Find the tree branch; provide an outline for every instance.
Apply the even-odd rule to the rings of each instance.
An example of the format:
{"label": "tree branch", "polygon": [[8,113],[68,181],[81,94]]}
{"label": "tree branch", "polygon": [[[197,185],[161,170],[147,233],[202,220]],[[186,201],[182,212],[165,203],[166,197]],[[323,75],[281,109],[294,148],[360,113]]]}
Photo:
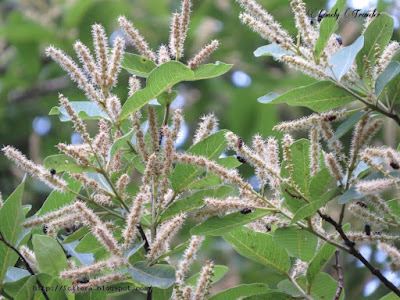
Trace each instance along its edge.
{"label": "tree branch", "polygon": [[339,300],[341,294],[343,289],[343,271],[340,262],[340,254],[339,250],[336,250],[335,255],[336,259],[336,263],[335,266],[334,266],[338,273],[338,284],[337,291],[333,300]]}
{"label": "tree branch", "polygon": [[36,282],[38,285],[43,295],[46,300],[50,300],[50,299],[45,290],[44,287],[32,269],[29,264],[20,252],[11,244],[7,241],[5,240],[4,236],[0,230],[0,241],[4,243],[7,247],[13,250],[20,258],[24,263],[28,272],[33,276],[35,276],[36,280]]}
{"label": "tree branch", "polygon": [[331,224],[340,235],[344,241],[345,245],[349,248],[348,252],[362,262],[370,271],[374,275],[389,289],[395,293],[396,295],[400,296],[400,290],[381,273],[380,270],[371,265],[367,259],[355,248],[355,243],[349,240],[349,239],[343,230],[341,225],[340,225],[335,221],[328,215],[324,215],[319,210],[318,213],[322,219]]}

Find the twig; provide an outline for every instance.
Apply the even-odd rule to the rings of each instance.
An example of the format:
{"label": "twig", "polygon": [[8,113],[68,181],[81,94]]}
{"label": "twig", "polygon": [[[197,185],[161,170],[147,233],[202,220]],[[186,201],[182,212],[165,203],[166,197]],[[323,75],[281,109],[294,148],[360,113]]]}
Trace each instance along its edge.
{"label": "twig", "polygon": [[303,290],[292,276],[289,275],[287,276],[288,278],[291,282],[301,294],[302,296],[303,297],[308,300],[310,300],[314,299]]}
{"label": "twig", "polygon": [[337,290],[335,296],[333,300],[339,300],[341,294],[343,289],[343,273],[342,268],[340,262],[340,254],[339,250],[336,250],[335,254],[336,260],[335,269],[337,270],[338,276],[338,285]]}
{"label": "twig", "polygon": [[36,282],[38,285],[43,295],[46,300],[50,300],[50,299],[46,292],[44,287],[41,282],[32,269],[29,264],[20,252],[11,244],[7,241],[6,241],[2,232],[0,230],[0,241],[1,241],[8,247],[14,251],[20,258],[24,263],[28,272],[33,276],[35,276],[36,280]]}
{"label": "twig", "polygon": [[349,248],[348,252],[362,262],[370,271],[374,275],[388,288],[392,291],[397,295],[400,296],[400,290],[382,274],[380,270],[371,265],[369,261],[355,248],[355,244],[351,241],[349,239],[343,230],[341,225],[340,225],[335,221],[328,215],[325,215],[318,211],[319,214],[324,220],[332,225],[340,235],[344,241],[345,245]]}

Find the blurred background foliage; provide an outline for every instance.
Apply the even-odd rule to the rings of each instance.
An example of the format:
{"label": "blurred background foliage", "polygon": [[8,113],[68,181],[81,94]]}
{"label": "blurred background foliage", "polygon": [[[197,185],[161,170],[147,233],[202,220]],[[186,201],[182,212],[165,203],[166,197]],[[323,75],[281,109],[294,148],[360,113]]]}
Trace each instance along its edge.
{"label": "blurred background foliage", "polygon": [[[168,42],[170,14],[179,9],[180,1],[174,0],[0,0],[0,145],[11,144],[20,149],[36,162],[40,162],[47,156],[58,152],[54,146],[59,142],[79,142],[79,136],[74,134],[70,123],[61,123],[56,116],[47,116],[50,109],[57,104],[57,93],[61,92],[73,101],[84,100],[84,95],[69,79],[63,70],[44,55],[44,49],[51,44],[63,49],[76,60],[72,46],[77,38],[92,48],[90,26],[94,23],[103,23],[111,40],[122,32],[118,30],[116,19],[121,13],[133,21],[152,46]],[[216,79],[181,84],[178,88],[180,94],[172,106],[184,108],[186,123],[181,148],[186,148],[190,145],[199,117],[213,111],[220,119],[220,128],[228,128],[241,136],[248,142],[253,134],[260,133],[265,137],[272,134],[272,127],[281,120],[293,119],[309,113],[308,109],[285,106],[269,106],[258,103],[257,98],[272,91],[279,93],[298,86],[310,84],[314,80],[296,72],[290,71],[270,57],[256,58],[252,54],[255,49],[267,43],[238,20],[239,5],[232,0],[193,0],[193,11],[184,59],[189,58],[206,43],[215,38],[221,41],[221,47],[211,58],[235,65],[228,74]],[[230,266],[230,270],[219,284],[218,289],[230,287],[240,282],[246,283],[267,281],[273,288],[273,282],[279,283],[281,278],[265,268],[233,254],[233,250],[221,240],[213,238],[205,243],[203,255],[209,257],[218,263]],[[351,257],[345,257],[346,293],[348,299],[377,299],[387,291],[364,268],[360,268]],[[370,7],[377,7],[380,12],[385,11],[390,13],[395,21],[394,39],[399,40],[400,1],[384,1],[348,0],[348,6],[368,11]],[[262,5],[277,18],[291,34],[295,35],[294,21],[290,10],[289,1],[275,0],[261,0]],[[23,175],[0,155],[0,189],[5,199]],[[345,45],[350,43],[361,33],[363,19],[347,18],[340,21],[339,30]],[[37,182],[30,179],[24,201],[33,205],[36,212],[50,191]],[[385,266],[385,258],[374,249],[366,246],[361,250],[375,262],[382,264],[387,276],[400,285],[400,279]],[[380,139],[389,145],[396,146],[396,129],[388,122]],[[116,92],[122,100],[126,100],[128,75],[126,71],[122,71]],[[319,10],[331,7],[336,1],[306,0],[308,8]],[[241,172],[248,178],[251,174],[251,170],[242,165]],[[337,276],[329,264],[327,271]],[[95,129],[96,124],[92,123],[91,128]],[[131,46],[127,51],[134,52]]]}

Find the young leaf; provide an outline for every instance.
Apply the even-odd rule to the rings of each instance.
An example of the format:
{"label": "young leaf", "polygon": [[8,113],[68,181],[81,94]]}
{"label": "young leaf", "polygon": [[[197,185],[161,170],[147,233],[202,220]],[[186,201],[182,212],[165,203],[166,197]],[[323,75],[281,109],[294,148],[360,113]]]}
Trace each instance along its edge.
{"label": "young leaf", "polygon": [[235,287],[222,291],[209,298],[209,300],[219,300],[234,299],[238,299],[242,297],[249,296],[257,295],[266,293],[268,290],[268,286],[265,284],[259,283],[256,283],[252,284],[247,284],[239,285]]}
{"label": "young leaf", "polygon": [[175,279],[175,270],[172,266],[168,265],[160,265],[148,266],[146,262],[143,261],[135,263],[131,268],[126,269],[131,275],[133,280],[137,282],[146,286],[150,286],[165,289],[169,287],[174,283]]}
{"label": "young leaf", "polygon": [[340,194],[340,189],[336,188],[325,193],[320,199],[306,205],[300,208],[295,214],[290,224],[295,224],[296,222],[313,215],[315,214],[317,210],[326,204]]}
{"label": "young leaf", "polygon": [[146,78],[152,70],[156,68],[156,64],[152,61],[142,56],[136,54],[130,53],[125,53],[124,56],[121,66],[122,68],[127,70],[128,72],[137,76]]}
{"label": "young leaf", "polygon": [[307,281],[310,286],[312,285],[316,277],[322,270],[326,264],[330,259],[334,253],[336,249],[336,247],[328,243],[324,243],[324,244],[312,260],[309,265],[306,275]]}
{"label": "young leaf", "polygon": [[[227,144],[225,137],[226,130],[222,130],[213,134],[189,148],[187,152],[191,154],[200,155],[215,161],[226,148]],[[172,184],[173,189],[178,192],[181,191],[187,185],[201,174],[204,170],[188,165],[178,164],[175,168],[173,173],[170,179]]]}
{"label": "young leaf", "polygon": [[204,198],[208,197],[212,197],[217,198],[223,197],[231,193],[233,190],[230,186],[222,186],[199,191],[194,193],[188,197],[173,202],[167,209],[162,212],[161,217],[161,221],[167,220],[171,218],[175,215],[180,213],[184,213],[195,209],[204,205]]}
{"label": "young leaf", "polygon": [[[24,219],[21,203],[24,191],[25,181],[25,176],[22,182],[8,198],[4,203],[0,210],[0,229],[6,241],[15,246],[22,228],[21,225]],[[18,257],[16,253],[2,242],[0,242],[0,283],[2,283],[7,271],[8,267],[14,265],[18,259]]]}
{"label": "young leaf", "polygon": [[[78,114],[81,119],[105,119],[109,120],[108,116],[96,102],[90,101],[69,101],[72,107]],[[70,116],[67,113],[64,107],[60,106],[55,106],[50,110],[49,115],[59,115],[60,122],[66,122],[71,120]]]}
{"label": "young leaf", "polygon": [[318,241],[317,237],[309,232],[295,227],[283,227],[276,230],[273,237],[273,241],[281,246],[286,248],[290,256],[292,256],[302,260],[303,261],[310,261],[314,256]]}
{"label": "young leaf", "polygon": [[284,49],[277,44],[276,43],[272,43],[272,44],[262,46],[256,49],[253,54],[254,54],[255,57],[266,56],[273,56],[274,59],[279,59],[280,56],[284,54],[292,54],[293,52]]}
{"label": "young leaf", "polygon": [[65,254],[63,250],[56,240],[48,236],[38,234],[33,236],[32,245],[33,243],[33,248],[37,261],[40,272],[45,273],[57,278],[60,272],[68,268],[68,266]]}
{"label": "young leaf", "polygon": [[215,216],[208,219],[204,222],[194,227],[190,231],[191,235],[204,235],[219,236],[224,235],[228,232],[238,227],[254,221],[259,219],[265,216],[271,212],[269,211],[258,209],[251,213],[246,214],[242,214],[241,212],[232,213],[222,217]]}
{"label": "young leaf", "polygon": [[354,98],[346,92],[338,88],[334,83],[325,81],[320,81],[307,86],[296,88],[278,97],[274,98],[268,95],[266,95],[270,101],[267,101],[262,97],[257,101],[268,104],[285,103],[292,106],[304,106],[318,112],[344,106],[344,105],[354,101]]}
{"label": "young leaf", "polygon": [[400,73],[400,64],[398,61],[394,61],[390,63],[389,64],[386,68],[378,77],[375,84],[375,97],[379,97],[382,92],[387,84]]}
{"label": "young leaf", "polygon": [[157,97],[168,88],[182,81],[192,78],[194,75],[193,71],[180,62],[170,61],[165,63],[151,71],[147,78],[146,87],[138,91],[128,98],[122,108],[122,112],[120,120],[123,121],[126,117]]}
{"label": "young leaf", "polygon": [[354,43],[348,46],[341,49],[332,55],[329,61],[331,68],[326,67],[326,71],[331,78],[336,79],[340,81],[343,76],[347,73],[352,65],[357,54],[362,48],[364,44],[364,37],[360,36]]}
{"label": "young leaf", "polygon": [[285,248],[275,243],[270,235],[256,232],[248,228],[242,226],[223,235],[224,240],[230,244],[239,254],[259,263],[271,267],[280,273],[285,274],[289,271],[290,265],[290,260]]}
{"label": "young leaf", "polygon": [[393,28],[394,22],[392,17],[385,13],[381,13],[381,15],[373,20],[369,25],[364,34],[365,39],[364,41],[364,45],[360,52],[358,53],[356,59],[358,73],[362,79],[365,74],[366,65],[363,60],[365,56],[369,60],[371,65],[373,66],[375,62],[375,48],[377,43],[380,48],[381,52],[389,42],[393,32]]}
{"label": "young leaf", "polygon": [[[338,27],[337,24],[338,20],[336,18],[326,17],[328,18],[323,18],[320,25],[320,29],[319,31],[320,33],[315,46],[315,50],[314,54],[316,59],[318,60],[322,52],[330,38],[332,34],[336,31]],[[336,12],[340,15],[340,14],[343,10],[345,5],[346,5],[346,1],[344,0],[338,0],[334,6],[333,6],[327,14],[332,15]]]}

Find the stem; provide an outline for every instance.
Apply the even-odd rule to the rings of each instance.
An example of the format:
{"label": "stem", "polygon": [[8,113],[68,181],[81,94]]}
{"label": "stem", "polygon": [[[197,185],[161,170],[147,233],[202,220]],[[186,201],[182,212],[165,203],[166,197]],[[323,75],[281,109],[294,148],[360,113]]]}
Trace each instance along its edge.
{"label": "stem", "polygon": [[348,252],[362,262],[370,271],[374,275],[389,289],[394,292],[398,296],[400,296],[400,290],[381,273],[380,270],[371,265],[365,257],[355,248],[355,243],[351,242],[343,230],[341,225],[340,225],[329,216],[319,213],[321,217],[327,222],[331,224],[341,236],[345,243],[349,248],[347,251]]}
{"label": "stem", "polygon": [[32,269],[27,261],[19,251],[11,244],[7,241],[6,241],[2,232],[0,230],[0,241],[4,243],[7,247],[13,250],[20,258],[24,263],[28,272],[33,276],[35,276],[36,280],[36,282],[38,285],[43,295],[46,300],[50,300],[50,299],[45,290],[44,287],[41,282]]}
{"label": "stem", "polygon": [[397,115],[387,111],[379,107],[367,102],[366,100],[345,86],[340,83],[336,81],[333,81],[338,87],[344,90],[360,101],[368,107],[392,119],[400,126],[400,119]]}
{"label": "stem", "polygon": [[339,250],[336,250],[335,254],[336,260],[335,268],[336,268],[338,275],[338,286],[337,291],[333,300],[339,300],[343,289],[343,271],[340,262],[340,254]]}
{"label": "stem", "polygon": [[313,300],[313,298],[309,295],[301,288],[293,277],[288,274],[287,273],[287,277],[292,283],[296,288],[302,295],[305,299],[309,300]]}

